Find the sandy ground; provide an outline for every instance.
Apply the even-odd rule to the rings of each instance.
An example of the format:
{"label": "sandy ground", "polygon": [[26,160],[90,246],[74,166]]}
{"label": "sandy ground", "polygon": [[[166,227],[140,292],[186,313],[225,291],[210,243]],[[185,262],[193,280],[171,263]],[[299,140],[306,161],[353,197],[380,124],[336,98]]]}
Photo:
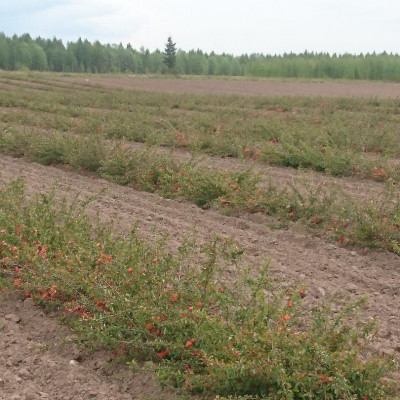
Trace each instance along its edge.
{"label": "sandy ground", "polygon": [[226,80],[164,79],[138,78],[133,76],[126,78],[115,78],[93,77],[87,78],[75,78],[71,77],[59,79],[67,82],[94,85],[99,85],[110,88],[172,93],[207,94],[258,96],[276,96],[337,97],[396,98],[400,97],[400,83],[364,82],[348,82],[344,83],[338,82],[309,82],[287,81],[288,82],[261,80],[253,80],[247,81],[243,80],[231,81]]}

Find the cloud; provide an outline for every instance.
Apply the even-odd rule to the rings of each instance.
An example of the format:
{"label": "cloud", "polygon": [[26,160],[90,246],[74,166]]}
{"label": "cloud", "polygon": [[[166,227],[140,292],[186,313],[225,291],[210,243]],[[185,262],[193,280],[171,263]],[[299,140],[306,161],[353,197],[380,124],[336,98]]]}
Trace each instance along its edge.
{"label": "cloud", "polygon": [[346,0],[287,0],[283,2],[275,0],[247,0],[245,4],[236,0],[205,0],[198,2],[183,0],[93,0],[0,0],[0,27],[7,35],[29,33],[33,36],[57,37],[67,41],[81,37],[106,43],[130,43],[137,48],[143,46],[152,50],[163,47],[167,37],[171,35],[179,48],[186,50],[199,48],[208,52],[213,50],[235,54],[257,52],[271,53],[296,52],[307,50],[335,52],[400,51],[400,45],[397,39],[400,33],[400,2],[394,0]]}
{"label": "cloud", "polygon": [[7,18],[29,14],[40,11],[44,10],[52,6],[65,3],[65,0],[37,0],[33,1],[27,0],[17,0],[19,1],[11,0],[2,0],[0,4],[0,14],[3,18],[7,17]]}
{"label": "cloud", "polygon": [[[11,10],[2,3],[5,13],[0,19],[1,25],[8,28],[5,33],[10,34],[28,32],[33,36],[60,37],[65,40],[76,40],[79,36],[94,40],[98,39],[105,42],[118,41],[138,30],[145,24],[148,18],[143,10],[135,6],[135,2],[127,0],[89,0],[53,1],[41,0],[34,6],[24,8],[24,4],[19,4]],[[24,1],[21,3],[29,3]]]}

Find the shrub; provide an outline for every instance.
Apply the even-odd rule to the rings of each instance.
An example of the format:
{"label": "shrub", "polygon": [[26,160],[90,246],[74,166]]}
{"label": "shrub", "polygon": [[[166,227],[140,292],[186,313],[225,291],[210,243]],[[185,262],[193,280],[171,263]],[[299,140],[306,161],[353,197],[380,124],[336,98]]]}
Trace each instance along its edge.
{"label": "shrub", "polygon": [[[357,320],[355,312],[362,306],[363,299],[348,305],[338,314],[334,314],[327,303],[311,310],[301,304],[307,294],[304,289],[282,288],[268,276],[268,264],[257,271],[241,267],[239,258],[242,250],[225,240],[215,238],[199,252],[195,243],[185,240],[175,254],[168,252],[161,242],[152,246],[137,237],[135,230],[123,237],[115,236],[111,228],[91,224],[85,213],[85,204],[71,205],[54,202],[54,194],[40,196],[33,200],[25,201],[21,180],[0,190],[0,270],[14,275],[13,285],[43,306],[57,309],[67,317],[83,343],[89,346],[106,346],[123,359],[135,363],[150,360],[157,364],[157,372],[162,382],[184,388],[190,392],[272,399],[322,399],[388,399],[396,394],[397,383],[389,378],[397,367],[390,359],[364,357],[366,347],[373,337],[374,323]],[[227,267],[235,268],[237,280],[230,283],[223,274]]]}

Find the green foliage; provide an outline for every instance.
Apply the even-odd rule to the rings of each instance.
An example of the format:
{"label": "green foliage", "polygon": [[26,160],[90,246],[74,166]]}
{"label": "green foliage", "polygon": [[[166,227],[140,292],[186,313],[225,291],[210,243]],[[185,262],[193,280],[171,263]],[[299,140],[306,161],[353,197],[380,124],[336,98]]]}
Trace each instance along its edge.
{"label": "green foliage", "polygon": [[[166,250],[161,242],[152,246],[139,238],[134,230],[124,237],[117,237],[110,228],[91,224],[85,212],[85,204],[54,203],[55,193],[26,201],[22,182],[18,181],[0,190],[0,275],[14,275],[13,285],[41,305],[62,312],[79,336],[80,342],[93,348],[99,346],[108,348],[122,360],[138,365],[143,361],[154,361],[161,382],[183,388],[190,392],[247,398],[324,399],[388,399],[398,395],[398,385],[391,375],[398,369],[389,358],[365,357],[365,348],[373,337],[374,323],[361,321],[356,314],[364,300],[350,304],[334,315],[327,303],[311,310],[302,305],[302,300],[307,294],[304,289],[290,288],[282,289],[268,276],[268,265],[256,271],[240,266],[241,249],[217,237],[200,249],[192,240],[185,240],[174,255]],[[227,267],[236,270],[236,283],[229,284],[224,275]]]}
{"label": "green foliage", "polygon": [[169,37],[163,54],[158,50],[151,52],[147,49],[134,50],[130,44],[125,47],[121,44],[102,44],[98,41],[92,43],[86,40],[79,39],[75,42],[68,42],[66,46],[58,39],[32,38],[28,35],[8,37],[0,33],[0,68],[6,70],[21,70],[21,69],[95,73],[126,72],[142,74],[147,73],[161,73],[167,71],[181,74],[202,75],[251,76],[257,77],[317,78],[400,81],[400,56],[396,54],[363,54],[355,55],[345,54],[341,55],[322,53],[305,52],[300,54],[269,55],[255,54],[236,56],[225,54],[218,55],[213,52],[209,54],[199,50],[182,51],[176,52],[175,44]]}
{"label": "green foliage", "polygon": [[[204,208],[215,207],[227,214],[260,213],[275,216],[274,226],[284,227],[293,222],[328,231],[337,241],[390,250],[400,255],[399,199],[396,190],[400,173],[395,160],[400,156],[400,144],[396,135],[399,118],[399,105],[397,100],[278,98],[253,98],[251,102],[242,97],[176,95],[110,90],[84,84],[73,84],[39,74],[3,73],[0,80],[14,90],[0,89],[0,152],[46,164],[61,164],[85,173],[95,174],[122,184],[170,198],[183,198]],[[262,160],[272,164],[311,169],[332,175],[360,177],[386,183],[387,192],[380,201],[357,200],[332,188],[313,188],[302,182],[287,188],[264,181],[261,185],[255,173],[216,171],[197,165],[195,160],[178,162],[171,153],[141,146],[140,151],[130,140],[155,145],[174,146],[194,152],[245,159],[250,168],[253,160]],[[257,168],[267,168],[268,164],[256,163]]]}
{"label": "green foliage", "polygon": [[0,81],[15,90],[0,89],[0,122],[8,125],[4,128],[14,131],[27,129],[54,130],[98,138],[117,139],[182,148],[196,153],[253,160],[257,159],[272,164],[300,168],[307,168],[337,176],[355,176],[380,181],[398,181],[400,177],[395,158],[400,157],[400,143],[397,139],[396,130],[400,120],[398,100],[357,99],[281,98],[255,98],[250,102],[245,98],[237,96],[200,96],[120,91],[67,82],[35,74],[28,77],[21,74],[3,72]]}
{"label": "green foliage", "polygon": [[26,157],[34,161],[46,164],[63,164],[84,172],[90,171],[112,181],[169,198],[183,198],[203,208],[216,207],[227,213],[258,213],[276,216],[285,224],[297,221],[315,229],[323,229],[332,233],[333,237],[342,242],[354,243],[363,246],[387,249],[399,255],[400,231],[400,203],[390,184],[383,203],[356,200],[350,196],[330,189],[308,187],[304,182],[301,193],[295,187],[283,189],[271,182],[263,188],[258,187],[259,179],[251,170],[242,172],[214,171],[204,167],[197,166],[192,162],[177,162],[171,155],[158,153],[149,147],[134,151],[124,143],[113,146],[103,141],[93,140],[89,137],[69,136],[62,134],[51,134],[35,131],[31,133],[0,134],[0,152]]}
{"label": "green foliage", "polygon": [[173,38],[169,37],[168,38],[163,55],[164,55],[164,59],[163,61],[167,68],[168,72],[173,72],[176,64],[176,43],[173,43],[172,39]]}
{"label": "green foliage", "polygon": [[[245,272],[237,262],[241,250],[226,242],[217,239],[202,248],[187,240],[174,255],[165,250],[162,243],[152,246],[139,239],[134,231],[120,239],[109,228],[91,225],[84,212],[84,205],[55,204],[53,196],[42,195],[30,202],[24,199],[22,184],[15,184],[0,190],[0,288],[15,285],[44,306],[61,310],[80,335],[80,341],[91,346],[105,346],[134,364],[147,360],[155,362],[162,381],[194,392],[246,399],[372,398],[377,399],[395,398],[396,381],[390,379],[391,361],[362,358],[374,327],[356,320],[351,312],[361,304],[355,303],[338,315],[330,312],[329,303],[311,311],[302,306],[302,294],[295,288],[281,290],[268,276],[266,269]],[[329,232],[339,242],[386,249],[400,255],[400,203],[393,185],[399,178],[389,161],[400,154],[400,148],[396,137],[399,105],[395,100],[256,98],[174,95],[106,90],[101,87],[67,83],[37,74],[2,73],[1,81],[15,90],[0,90],[0,152],[46,164],[59,164],[166,197],[186,199],[204,208],[215,207],[228,214],[255,213],[272,215],[276,224],[282,227],[294,223]],[[196,165],[195,161],[178,161],[170,154],[143,147],[136,151],[134,145],[121,139],[176,146],[193,151],[252,160],[263,159],[276,164],[313,169],[334,175],[352,175],[387,182],[387,192],[380,202],[360,201],[331,188],[307,186],[282,188],[272,182],[261,185],[256,174],[250,170],[243,172],[216,171]],[[236,269],[237,283],[228,285],[223,270]],[[152,62],[144,50],[142,68],[149,68]],[[79,66],[84,60],[85,51],[76,57]],[[14,282],[6,278],[14,274]],[[157,61],[163,63],[159,52]]]}

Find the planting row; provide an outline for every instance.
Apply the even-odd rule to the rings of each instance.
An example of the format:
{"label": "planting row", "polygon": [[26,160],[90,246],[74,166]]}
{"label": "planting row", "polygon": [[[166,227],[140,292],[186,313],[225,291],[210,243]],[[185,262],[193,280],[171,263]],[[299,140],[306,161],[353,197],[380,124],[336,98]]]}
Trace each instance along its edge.
{"label": "planting row", "polygon": [[[162,243],[152,246],[140,239],[133,230],[127,237],[117,237],[110,227],[92,225],[85,213],[85,204],[56,203],[52,194],[26,200],[22,181],[16,181],[0,190],[0,287],[5,291],[13,287],[43,306],[60,311],[78,334],[81,343],[91,347],[104,346],[135,369],[140,368],[143,361],[152,361],[162,382],[196,393],[238,396],[242,398],[289,399],[325,398],[384,399],[395,398],[399,385],[391,378],[397,367],[391,360],[361,356],[373,335],[374,323],[356,322],[354,314],[364,301],[350,304],[334,315],[326,305],[310,310],[301,305],[308,292],[302,288],[287,288],[283,291],[268,275],[268,268],[247,269],[240,265],[241,250],[230,243],[216,238],[200,250],[201,257],[193,258],[192,251],[197,245],[189,240],[182,243],[175,255],[166,251]],[[223,273],[227,265],[236,268],[237,279],[233,285],[228,285]]]}
{"label": "planting row", "polygon": [[269,163],[296,168],[308,168],[338,176],[354,175],[381,181],[390,179],[399,180],[399,169],[400,145],[397,139],[400,116],[399,100],[357,99],[285,98],[251,98],[236,96],[202,96],[150,93],[107,89],[86,84],[74,84],[36,74],[29,76],[2,73],[0,80],[0,121],[9,126],[36,127],[112,139],[121,139],[158,145],[180,147],[192,152],[228,157],[256,159]]}
{"label": "planting row", "polygon": [[171,155],[158,153],[146,147],[136,151],[120,143],[112,147],[102,140],[94,141],[89,137],[31,130],[24,132],[3,132],[0,136],[0,152],[18,157],[24,156],[31,160],[47,165],[61,165],[80,171],[89,172],[123,185],[128,185],[138,190],[152,192],[168,198],[182,198],[190,201],[203,208],[215,207],[226,213],[259,213],[275,216],[277,228],[295,222],[330,233],[332,237],[340,242],[353,243],[363,246],[386,249],[400,255],[400,204],[392,187],[388,186],[385,198],[379,203],[357,199],[344,194],[337,188],[316,187],[304,185],[300,191],[295,188],[281,188],[273,184],[259,186],[257,175],[248,170],[243,172],[217,171],[197,166],[192,161],[178,162]]}

